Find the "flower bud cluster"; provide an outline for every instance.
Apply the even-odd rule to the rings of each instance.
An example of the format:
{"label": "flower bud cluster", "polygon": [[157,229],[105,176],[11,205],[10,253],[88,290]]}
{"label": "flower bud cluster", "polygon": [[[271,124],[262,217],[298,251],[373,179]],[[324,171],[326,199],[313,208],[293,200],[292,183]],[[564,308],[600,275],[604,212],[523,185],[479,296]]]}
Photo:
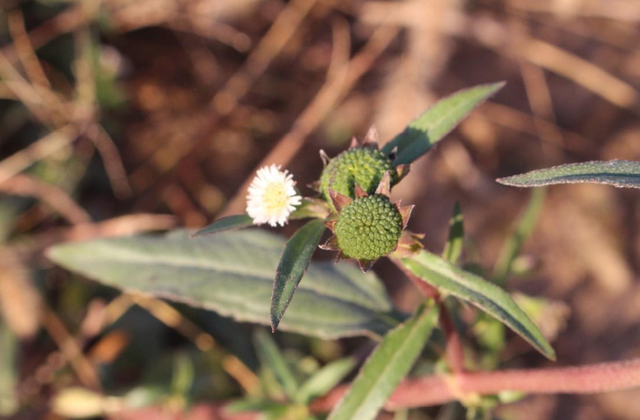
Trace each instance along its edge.
{"label": "flower bud cluster", "polygon": [[342,211],[335,227],[335,233],[338,245],[344,257],[362,260],[375,260],[394,251],[400,238],[403,226],[402,216],[395,205],[389,201],[388,197],[378,194],[358,198],[345,207]]}
{"label": "flower bud cluster", "polygon": [[369,195],[375,191],[385,172],[389,171],[391,178],[391,186],[398,182],[398,176],[394,167],[386,155],[376,148],[365,146],[361,146],[346,150],[328,162],[322,174],[320,181],[320,189],[326,200],[330,202],[329,189],[355,199],[355,184],[359,185]]}

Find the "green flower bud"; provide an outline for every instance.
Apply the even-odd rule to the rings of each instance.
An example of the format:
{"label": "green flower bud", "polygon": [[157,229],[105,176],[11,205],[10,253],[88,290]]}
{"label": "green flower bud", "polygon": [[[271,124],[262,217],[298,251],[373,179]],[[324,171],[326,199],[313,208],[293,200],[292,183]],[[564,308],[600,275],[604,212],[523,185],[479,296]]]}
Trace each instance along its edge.
{"label": "green flower bud", "polygon": [[403,227],[403,218],[396,205],[390,202],[387,196],[379,194],[375,194],[355,199],[343,208],[335,226],[335,235],[338,247],[344,257],[368,261],[373,261],[392,252],[396,249]]}
{"label": "green flower bud", "polygon": [[329,189],[354,199],[356,182],[368,195],[375,191],[385,172],[389,171],[391,178],[391,187],[398,182],[398,175],[391,162],[385,154],[373,147],[355,147],[343,152],[328,162],[322,173],[320,180],[320,190],[330,204]]}

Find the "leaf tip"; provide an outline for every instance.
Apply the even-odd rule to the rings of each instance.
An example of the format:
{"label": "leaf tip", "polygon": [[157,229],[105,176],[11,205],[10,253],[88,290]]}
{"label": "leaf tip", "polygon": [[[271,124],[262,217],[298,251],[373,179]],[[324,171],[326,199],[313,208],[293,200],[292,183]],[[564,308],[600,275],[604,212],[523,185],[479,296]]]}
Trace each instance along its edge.
{"label": "leaf tip", "polygon": [[518,187],[522,187],[526,186],[517,181],[517,176],[512,176],[508,177],[504,177],[495,179],[497,183],[507,186]]}
{"label": "leaf tip", "polygon": [[489,85],[485,85],[491,88],[491,91],[490,96],[496,93],[502,89],[503,88],[504,88],[507,83],[506,79],[501,81],[487,84]]}
{"label": "leaf tip", "polygon": [[275,333],[279,325],[281,319],[284,313],[283,311],[276,311],[275,305],[273,304],[274,302],[273,301],[270,310],[270,321],[269,323],[271,330],[272,333]]}
{"label": "leaf tip", "polygon": [[539,351],[549,360],[553,362],[557,362],[557,356],[553,347],[548,343],[546,341],[544,347],[540,348]]}

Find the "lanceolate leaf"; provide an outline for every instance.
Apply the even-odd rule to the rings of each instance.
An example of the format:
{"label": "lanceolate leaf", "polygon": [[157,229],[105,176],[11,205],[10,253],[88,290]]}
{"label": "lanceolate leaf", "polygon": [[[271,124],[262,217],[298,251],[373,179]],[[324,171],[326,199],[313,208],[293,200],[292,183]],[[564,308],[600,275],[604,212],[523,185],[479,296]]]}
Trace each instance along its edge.
{"label": "lanceolate leaf", "polygon": [[504,82],[476,86],[472,88],[459,91],[441,100],[429,109],[425,111],[407,126],[405,130],[385,145],[382,151],[389,154],[397,147],[397,154],[393,165],[409,164],[424,154],[454,128],[464,117],[485,100],[494,94],[504,86]]}
{"label": "lanceolate leaf", "polygon": [[270,312],[270,320],[273,332],[275,331],[289,304],[299,283],[303,276],[326,228],[323,220],[312,220],[306,224],[296,232],[286,244],[276,271],[276,275],[273,287]]}
{"label": "lanceolate leaf", "polygon": [[276,380],[289,399],[293,401],[298,388],[298,384],[293,373],[287,364],[285,357],[280,351],[275,342],[265,330],[261,329],[255,333],[255,348],[261,363],[269,369],[273,374]]}
{"label": "lanceolate leaf", "polygon": [[498,179],[497,182],[507,185],[519,187],[532,187],[557,184],[576,183],[594,183],[612,185],[617,187],[640,188],[640,162],[617,160],[611,161],[596,161],[563,165],[537,170],[522,174]]}
{"label": "lanceolate leaf", "polygon": [[[97,240],[80,243],[62,244],[49,249],[48,257],[62,266],[116,288],[160,297],[215,311],[240,321],[269,324],[269,303],[275,270],[284,244],[282,237],[257,229],[223,233],[191,239],[186,231],[178,231],[166,236],[138,236]],[[306,275],[306,281],[301,283],[285,317],[280,324],[280,329],[323,338],[334,338],[360,335],[381,336],[398,322],[386,314],[393,310],[383,286],[373,273],[363,274],[351,264],[311,263]]]}
{"label": "lanceolate leaf", "polygon": [[426,282],[435,286],[441,290],[473,304],[496,318],[520,335],[541,353],[551,360],[555,360],[555,352],[536,326],[523,311],[504,290],[476,275],[463,270],[435,255],[423,250],[411,257],[401,260],[409,271]]}
{"label": "lanceolate leaf", "polygon": [[239,229],[251,226],[253,223],[253,219],[246,214],[240,214],[224,217],[217,220],[210,225],[200,230],[193,234],[194,237],[218,233],[230,230]]}
{"label": "lanceolate leaf", "polygon": [[327,420],[373,420],[386,401],[403,378],[407,375],[428,339],[438,319],[438,311],[431,301],[428,305],[420,307],[416,314],[409,320],[388,333],[380,344],[368,359],[343,399],[334,409]]}
{"label": "lanceolate leaf", "polygon": [[312,375],[300,388],[297,394],[296,401],[307,405],[312,399],[324,395],[336,386],[356,367],[357,363],[356,358],[348,357],[331,362]]}
{"label": "lanceolate leaf", "polygon": [[494,273],[494,279],[496,283],[501,284],[505,282],[511,271],[513,263],[520,252],[523,244],[531,234],[535,225],[543,205],[546,193],[545,189],[539,189],[534,191],[528,204],[517,223],[515,230],[504,243],[495,266]]}
{"label": "lanceolate leaf", "polygon": [[449,222],[449,236],[443,252],[443,258],[455,264],[459,259],[462,253],[464,242],[464,221],[459,202],[456,202],[452,216]]}

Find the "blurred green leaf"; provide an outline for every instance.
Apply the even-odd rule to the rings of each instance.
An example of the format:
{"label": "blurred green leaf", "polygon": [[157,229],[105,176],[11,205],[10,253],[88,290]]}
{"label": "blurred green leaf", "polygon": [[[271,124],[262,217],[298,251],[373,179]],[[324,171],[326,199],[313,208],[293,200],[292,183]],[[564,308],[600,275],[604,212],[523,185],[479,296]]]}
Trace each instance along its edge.
{"label": "blurred green leaf", "polygon": [[344,397],[331,413],[328,420],[369,420],[374,419],[381,408],[403,378],[407,375],[428,339],[438,319],[438,311],[432,301],[425,305],[421,306],[414,316],[388,333],[368,359]]}
{"label": "blurred green leaf", "polygon": [[230,230],[245,228],[253,225],[253,219],[246,214],[241,214],[237,215],[234,215],[221,218],[206,227],[199,230],[193,234],[193,238],[201,236],[218,233]]}
{"label": "blurred green leaf", "polygon": [[441,290],[473,304],[498,319],[522,337],[541,353],[551,360],[555,360],[555,352],[536,326],[525,313],[503,289],[471,273],[464,271],[438,256],[423,250],[411,257],[401,260],[404,266],[412,273],[426,282],[435,286]]}
{"label": "blurred green leaf", "polygon": [[515,230],[506,240],[499,254],[494,270],[493,276],[497,284],[504,284],[512,269],[514,261],[521,251],[523,244],[531,234],[540,214],[546,194],[546,189],[539,189],[534,191],[525,209],[517,222]]}
{"label": "blurred green leaf", "polygon": [[456,202],[452,216],[449,222],[449,236],[443,252],[443,258],[455,264],[459,259],[462,253],[464,241],[464,221],[459,202]]}
{"label": "blurred green leaf", "polygon": [[357,363],[356,358],[348,357],[331,362],[324,366],[310,377],[301,387],[297,393],[296,400],[302,403],[308,403],[313,399],[322,396],[339,384],[355,367]]}
{"label": "blurred green leaf", "polygon": [[251,412],[255,411],[264,412],[274,409],[282,408],[288,406],[281,403],[270,401],[247,399],[243,399],[241,400],[237,400],[225,406],[225,411],[229,413],[234,413]]}
{"label": "blurred green leaf", "polygon": [[24,199],[9,196],[0,200],[0,243],[5,242],[9,237],[13,228],[14,221],[20,210],[23,207]]}
{"label": "blurred green leaf", "polygon": [[287,308],[292,299],[296,289],[306,270],[326,228],[323,220],[312,220],[306,224],[296,232],[286,244],[276,271],[276,275],[273,288],[270,311],[270,318],[272,330],[275,331]]}
{"label": "blurred green leaf", "polygon": [[477,364],[478,369],[489,370],[495,369],[499,366],[501,353],[505,346],[505,335],[506,329],[505,325],[495,318],[484,312],[477,317],[475,322],[470,330],[473,334],[478,345],[481,350]]}
{"label": "blurred green leaf", "polygon": [[522,400],[526,395],[525,393],[518,391],[512,391],[508,390],[506,391],[502,391],[497,394],[498,401],[503,404],[510,404]]}
{"label": "blurred green leaf", "polygon": [[12,331],[8,328],[4,322],[0,318],[0,416],[10,416],[18,410],[19,404],[16,393],[17,379],[17,359],[19,347],[19,341]]}
{"label": "blurred green leaf", "polygon": [[559,184],[576,183],[595,183],[627,188],[640,188],[640,162],[619,160],[611,161],[595,161],[563,165],[537,170],[514,176],[496,179],[501,184],[519,187],[532,187]]}
{"label": "blurred green leaf", "polygon": [[382,151],[387,154],[391,153],[393,149],[397,146],[397,154],[393,165],[409,164],[427,152],[435,144],[451,131],[471,111],[503,87],[505,82],[480,85],[467,89],[461,90],[439,101],[429,109],[425,111],[408,125],[403,132],[399,134],[383,147]]}
{"label": "blurred green leaf", "polygon": [[285,358],[270,335],[264,329],[259,329],[255,335],[255,347],[259,358],[263,366],[269,369],[273,374],[276,380],[291,402],[294,401],[298,388],[298,384],[293,373],[290,369]]}
{"label": "blurred green leaf", "polygon": [[188,354],[184,353],[179,353],[174,357],[173,366],[173,371],[171,387],[171,392],[174,396],[179,397],[186,401],[188,400],[191,389],[193,386],[195,376],[194,365]]}
{"label": "blurred green leaf", "polygon": [[[60,265],[106,284],[126,291],[137,292],[186,303],[191,306],[212,310],[240,321],[269,324],[269,305],[274,274],[285,241],[280,236],[256,229],[246,231],[230,232],[190,239],[187,231],[177,231],[166,236],[145,235],[57,245],[48,250],[48,257]],[[388,315],[393,309],[383,286],[374,274],[361,272],[351,264],[311,263],[306,275],[307,281],[301,283],[288,309],[288,315],[280,324],[280,329],[328,339],[349,336],[364,335],[378,337],[397,324],[397,320]]]}

